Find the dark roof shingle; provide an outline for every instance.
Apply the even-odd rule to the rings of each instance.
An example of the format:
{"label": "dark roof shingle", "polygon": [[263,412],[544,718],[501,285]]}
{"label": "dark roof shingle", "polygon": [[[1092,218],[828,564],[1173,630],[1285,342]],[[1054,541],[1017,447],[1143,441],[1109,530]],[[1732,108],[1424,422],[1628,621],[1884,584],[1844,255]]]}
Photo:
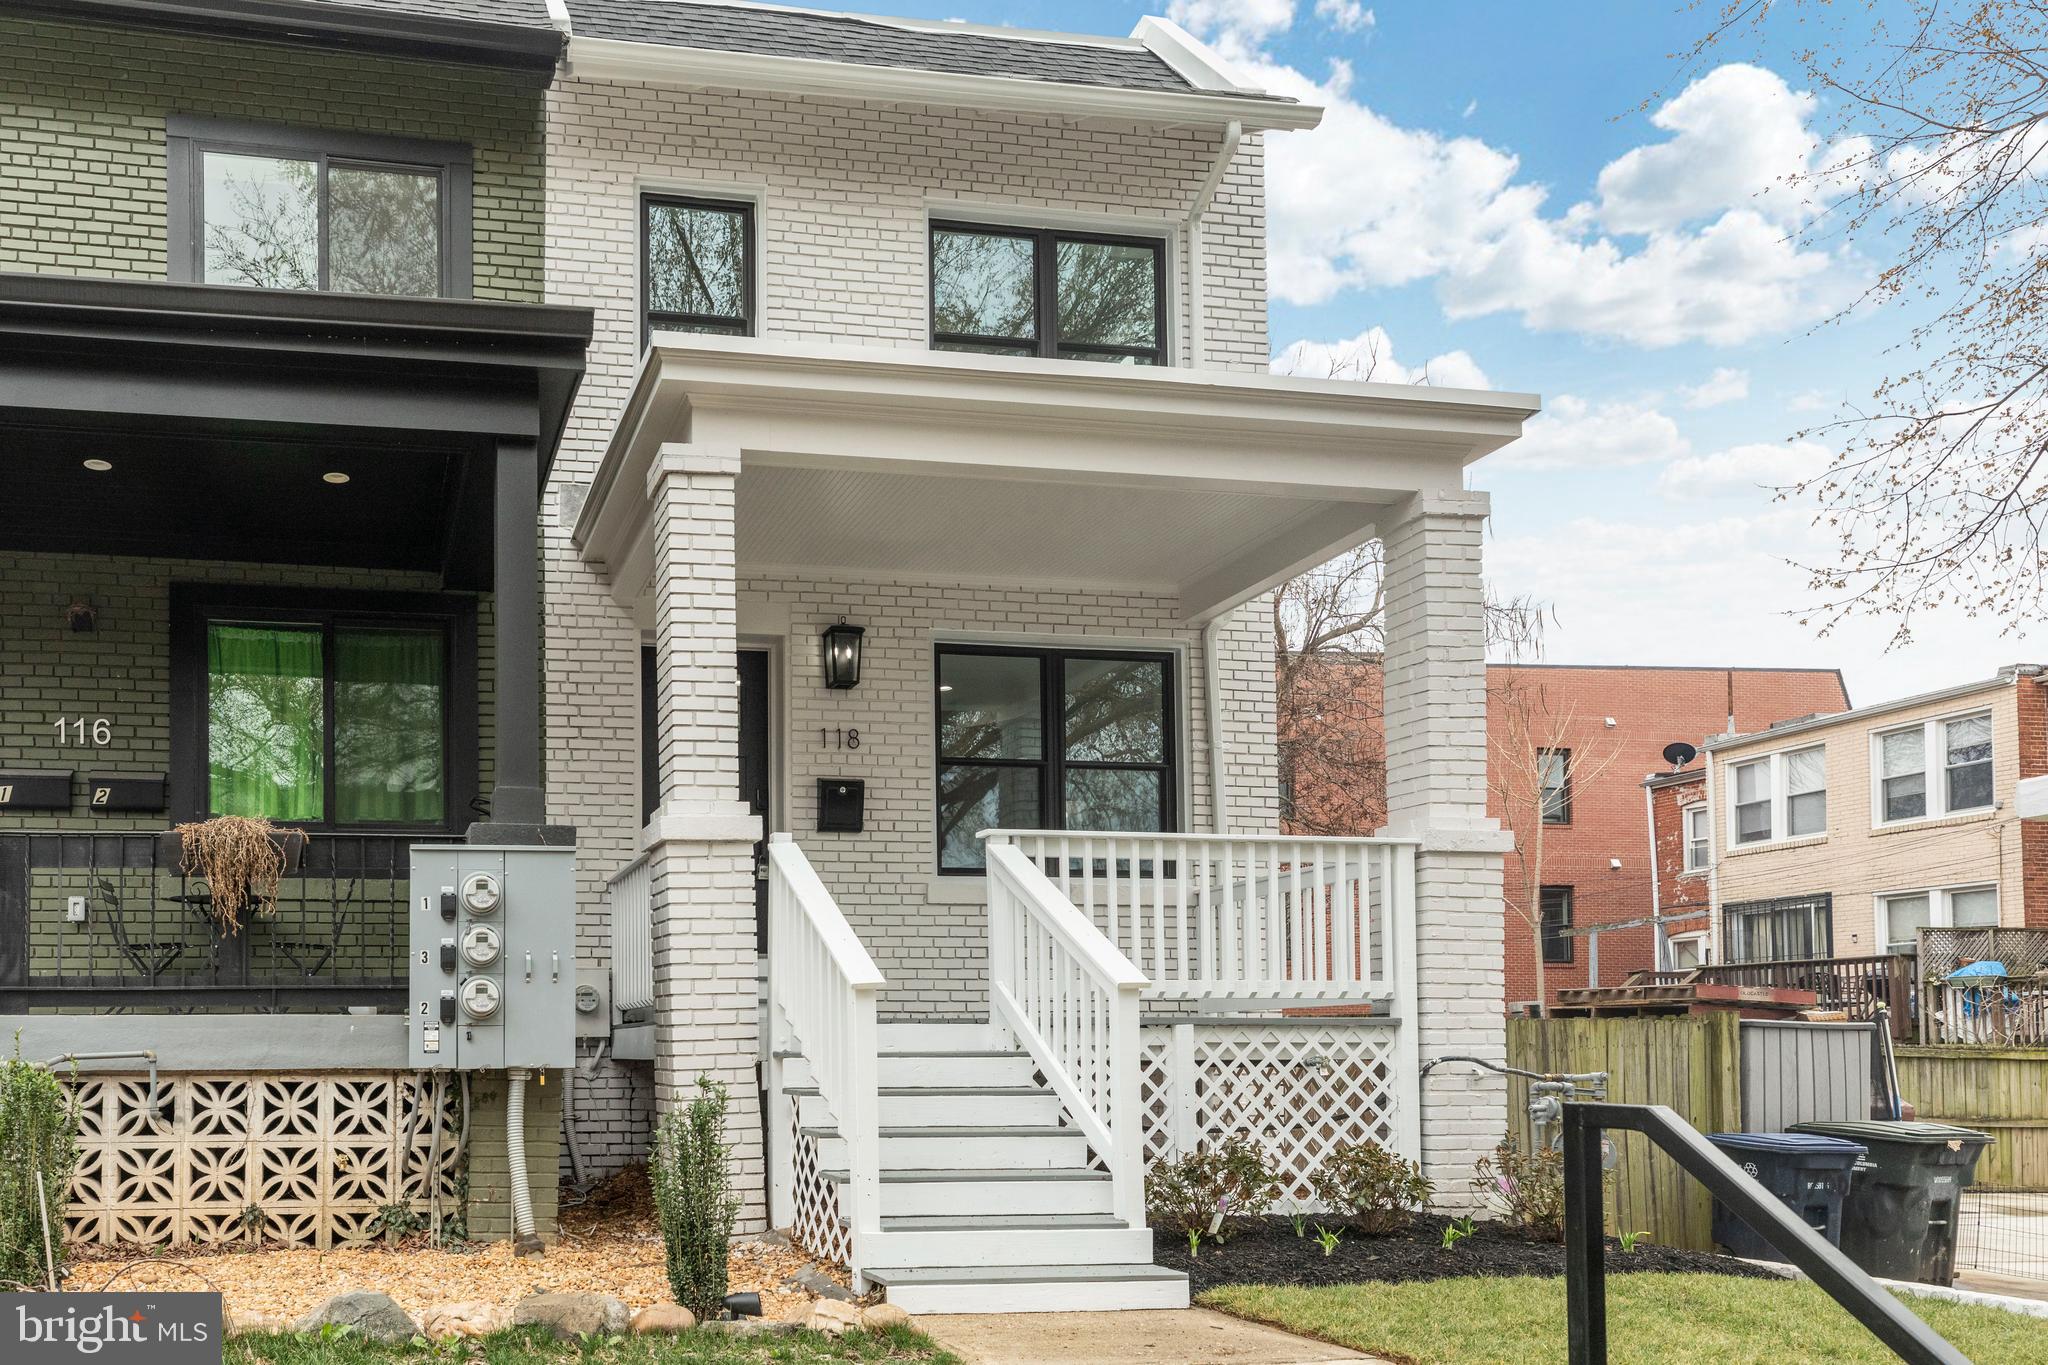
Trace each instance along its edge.
{"label": "dark roof shingle", "polygon": [[[568,0],[575,36],[976,76],[991,76],[1142,90],[1188,92],[1194,87],[1159,56],[1144,48],[1005,37],[973,31],[950,32],[840,15],[690,3],[685,0]],[[391,0],[397,3],[426,3],[430,0]]]}
{"label": "dark roof shingle", "polygon": [[309,0],[321,6],[376,10],[419,17],[547,29],[553,26],[544,0]]}

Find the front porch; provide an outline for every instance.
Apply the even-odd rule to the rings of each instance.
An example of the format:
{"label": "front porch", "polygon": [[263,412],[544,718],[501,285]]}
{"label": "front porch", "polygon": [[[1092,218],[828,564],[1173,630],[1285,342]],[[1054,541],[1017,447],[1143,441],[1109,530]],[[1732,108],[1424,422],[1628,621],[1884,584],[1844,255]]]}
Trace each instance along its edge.
{"label": "front porch", "polygon": [[[1498,835],[1484,816],[1483,668],[1477,546],[1485,502],[1461,491],[1463,465],[1513,438],[1532,405],[1514,396],[657,335],[577,522],[575,542],[642,626],[652,655],[644,765],[657,774],[638,858],[611,885],[615,1005],[650,1011],[657,1087],[664,1105],[705,1072],[769,1106],[737,1117],[752,1224],[796,1225],[904,1302],[1036,1303],[1069,1259],[1105,1267],[1103,1305],[1165,1292],[1144,1271],[1144,1163],[1239,1131],[1262,1136],[1303,1198],[1307,1172],[1334,1141],[1374,1138],[1419,1159],[1453,1189],[1500,1122],[1492,1084],[1445,1077],[1420,1092],[1425,1051],[1500,1051]],[[1387,548],[1389,764],[1396,824],[1378,840],[1294,840],[1277,837],[1270,625],[1252,603],[1292,575],[1377,535]],[[864,630],[858,685],[826,687],[820,635],[840,620]],[[759,651],[769,679],[755,700],[735,659]],[[1289,1012],[1348,1006],[1346,1020]]]}

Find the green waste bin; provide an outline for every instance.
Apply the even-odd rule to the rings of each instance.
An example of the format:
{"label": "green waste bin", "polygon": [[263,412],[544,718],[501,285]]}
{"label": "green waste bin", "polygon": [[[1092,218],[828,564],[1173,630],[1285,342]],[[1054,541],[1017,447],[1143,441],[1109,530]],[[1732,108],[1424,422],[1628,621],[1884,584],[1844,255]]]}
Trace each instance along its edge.
{"label": "green waste bin", "polygon": [[1856,1173],[1843,1210],[1841,1250],[1872,1276],[1947,1285],[1953,1282],[1961,1192],[1972,1183],[1978,1159],[1993,1137],[1978,1130],[1930,1122],[1849,1121],[1796,1123],[1791,1130],[1854,1141],[1868,1148],[1867,1164]]}

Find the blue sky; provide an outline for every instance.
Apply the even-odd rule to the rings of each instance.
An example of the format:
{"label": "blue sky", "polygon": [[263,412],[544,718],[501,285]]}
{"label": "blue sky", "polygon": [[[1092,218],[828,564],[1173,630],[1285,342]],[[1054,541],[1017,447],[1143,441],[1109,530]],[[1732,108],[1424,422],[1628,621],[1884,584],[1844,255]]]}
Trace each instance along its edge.
{"label": "blue sky", "polygon": [[1545,654],[1553,662],[1840,666],[1858,703],[1979,677],[2040,647],[1981,620],[1928,618],[1911,646],[1888,652],[1889,623],[1851,620],[1824,639],[1797,614],[1814,601],[1792,559],[1829,557],[1806,504],[1777,500],[1770,488],[1825,464],[1827,442],[1787,440],[1871,391],[1908,322],[1895,312],[1821,325],[1868,277],[1881,244],[1796,236],[1817,220],[1812,197],[1772,186],[1787,172],[1825,167],[1828,113],[1783,54],[1740,47],[1684,72],[1671,55],[1690,46],[1705,11],[1672,0],[1367,4],[1360,0],[1162,0],[1154,6],[1060,0],[898,0],[896,13],[1118,35],[1160,8],[1229,55],[1257,83],[1327,105],[1322,129],[1269,136],[1274,347],[1296,368],[1355,374],[1375,354],[1375,376],[1538,392],[1547,406],[1520,447],[1480,463],[1471,478],[1496,499],[1488,574],[1498,592],[1535,594],[1554,608]]}

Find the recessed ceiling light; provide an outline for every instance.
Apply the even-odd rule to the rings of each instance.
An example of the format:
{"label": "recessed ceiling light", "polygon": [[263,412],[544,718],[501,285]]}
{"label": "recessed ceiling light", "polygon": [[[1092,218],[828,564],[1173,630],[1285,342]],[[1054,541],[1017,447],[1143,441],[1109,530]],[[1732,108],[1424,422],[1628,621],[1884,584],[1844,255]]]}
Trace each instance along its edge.
{"label": "recessed ceiling light", "polygon": [[108,472],[114,467],[110,461],[99,458],[87,458],[82,463],[86,469],[97,472]]}
{"label": "recessed ceiling light", "polygon": [[948,684],[941,684],[938,689],[940,693],[948,693],[954,690],[953,686]]}
{"label": "recessed ceiling light", "polygon": [[351,476],[345,472],[337,471],[328,471],[321,476],[326,483],[333,485],[345,485],[351,481]]}

